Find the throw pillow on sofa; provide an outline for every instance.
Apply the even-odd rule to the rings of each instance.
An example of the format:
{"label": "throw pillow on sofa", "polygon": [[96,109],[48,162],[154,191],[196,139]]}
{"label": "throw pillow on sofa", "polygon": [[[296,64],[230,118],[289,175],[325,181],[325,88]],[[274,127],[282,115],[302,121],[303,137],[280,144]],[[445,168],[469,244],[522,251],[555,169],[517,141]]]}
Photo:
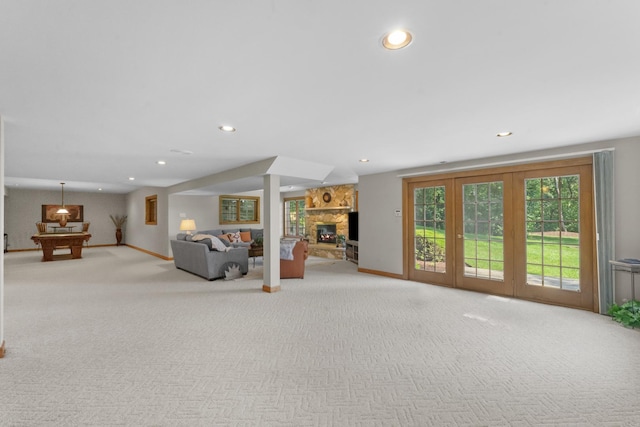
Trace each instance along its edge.
{"label": "throw pillow on sofa", "polygon": [[230,238],[228,234],[220,234],[215,237],[218,237],[226,246],[230,246],[231,242]]}
{"label": "throw pillow on sofa", "polygon": [[204,244],[208,239],[211,243],[210,249],[221,251],[228,251],[229,249],[220,239],[215,236],[202,234],[197,234],[193,236],[192,240],[197,242],[201,240]]}

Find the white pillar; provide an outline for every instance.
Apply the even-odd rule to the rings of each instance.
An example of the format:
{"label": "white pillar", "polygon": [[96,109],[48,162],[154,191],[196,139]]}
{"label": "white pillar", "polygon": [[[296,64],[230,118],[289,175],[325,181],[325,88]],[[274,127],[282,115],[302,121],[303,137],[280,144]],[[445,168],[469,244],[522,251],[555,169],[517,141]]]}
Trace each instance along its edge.
{"label": "white pillar", "polygon": [[[2,116],[0,116],[0,192],[2,196],[0,199],[0,232],[4,237],[4,226],[5,182],[4,174],[5,176],[4,165],[5,161],[4,146],[4,125]],[[4,328],[4,252],[0,262],[0,358],[4,357],[5,351]]]}
{"label": "white pillar", "polygon": [[263,291],[271,293],[276,292],[280,290],[280,247],[279,240],[280,236],[279,227],[280,179],[280,175],[264,175],[264,219],[263,223],[264,233],[264,250]]}

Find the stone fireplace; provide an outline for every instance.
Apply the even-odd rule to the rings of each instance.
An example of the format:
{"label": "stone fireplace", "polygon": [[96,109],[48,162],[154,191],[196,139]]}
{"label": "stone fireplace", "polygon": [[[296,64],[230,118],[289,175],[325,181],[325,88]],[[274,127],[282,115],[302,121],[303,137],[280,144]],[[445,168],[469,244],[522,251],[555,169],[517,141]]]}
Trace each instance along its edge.
{"label": "stone fireplace", "polygon": [[307,190],[305,194],[306,204],[305,214],[306,226],[306,234],[309,240],[309,251],[311,255],[327,258],[340,259],[344,258],[344,247],[336,247],[339,235],[344,235],[348,240],[348,213],[352,211],[355,203],[355,185],[337,185],[339,186],[321,187]]}

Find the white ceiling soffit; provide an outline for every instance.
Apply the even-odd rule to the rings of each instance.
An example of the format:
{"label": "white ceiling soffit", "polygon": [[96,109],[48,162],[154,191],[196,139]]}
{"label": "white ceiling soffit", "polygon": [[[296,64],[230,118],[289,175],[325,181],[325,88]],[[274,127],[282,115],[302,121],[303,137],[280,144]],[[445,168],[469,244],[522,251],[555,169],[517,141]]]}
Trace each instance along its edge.
{"label": "white ceiling soffit", "polygon": [[330,174],[334,167],[329,165],[278,156],[267,171],[267,174],[306,179],[322,181]]}
{"label": "white ceiling soffit", "polygon": [[211,194],[236,193],[263,189],[263,175],[282,175],[281,185],[303,185],[311,181],[323,181],[332,170],[332,166],[278,156],[270,158],[225,171],[175,185],[169,188],[169,193],[194,194]]}

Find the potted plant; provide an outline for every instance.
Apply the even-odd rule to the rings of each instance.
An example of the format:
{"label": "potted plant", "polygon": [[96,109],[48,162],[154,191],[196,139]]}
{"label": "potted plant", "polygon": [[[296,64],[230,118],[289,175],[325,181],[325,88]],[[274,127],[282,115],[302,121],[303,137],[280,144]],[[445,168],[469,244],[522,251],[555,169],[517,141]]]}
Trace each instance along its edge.
{"label": "potted plant", "polygon": [[626,302],[620,306],[614,303],[609,310],[607,314],[611,315],[613,320],[618,322],[627,327],[634,328],[640,327],[640,301],[634,300]]}
{"label": "potted plant", "polygon": [[115,215],[110,215],[110,217],[112,221],[116,227],[116,236],[117,246],[119,246],[121,242],[122,238],[122,226],[126,223],[127,217],[127,215],[121,215],[123,216]]}
{"label": "potted plant", "polygon": [[340,234],[336,235],[336,247],[341,247],[345,246],[346,240],[346,236],[343,234]]}

